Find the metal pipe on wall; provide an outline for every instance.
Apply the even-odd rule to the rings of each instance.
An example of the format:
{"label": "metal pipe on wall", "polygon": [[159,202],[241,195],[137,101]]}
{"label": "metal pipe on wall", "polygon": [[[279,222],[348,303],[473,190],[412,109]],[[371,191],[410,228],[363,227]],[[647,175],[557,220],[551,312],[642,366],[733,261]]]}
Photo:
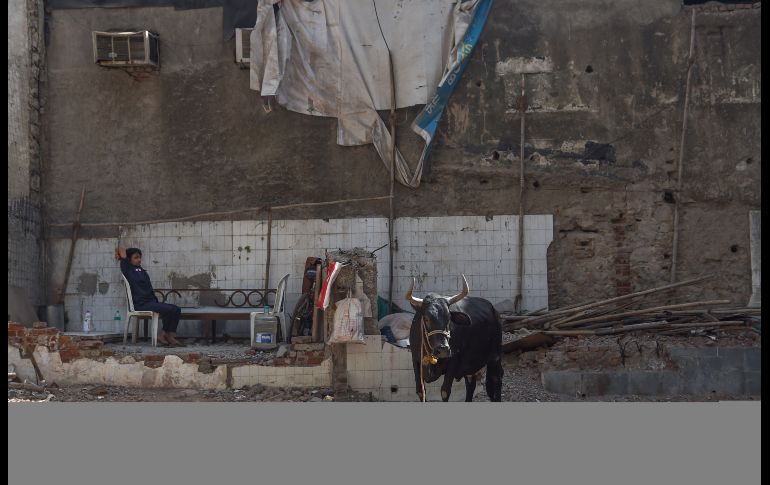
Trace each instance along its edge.
{"label": "metal pipe on wall", "polygon": [[519,245],[518,252],[518,285],[517,294],[514,301],[514,308],[516,312],[520,311],[522,306],[523,298],[524,248],[524,198],[525,188],[524,165],[525,116],[527,105],[525,94],[525,74],[521,74],[521,95],[519,100],[520,122],[520,161],[519,170],[520,174],[519,181],[520,190],[519,197],[519,236],[518,241]]}

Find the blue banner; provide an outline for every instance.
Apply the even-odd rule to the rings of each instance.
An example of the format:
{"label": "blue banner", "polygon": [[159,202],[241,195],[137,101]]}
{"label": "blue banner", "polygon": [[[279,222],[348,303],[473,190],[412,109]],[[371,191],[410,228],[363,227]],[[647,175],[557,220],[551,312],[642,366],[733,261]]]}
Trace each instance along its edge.
{"label": "blue banner", "polygon": [[426,140],[426,145],[422,153],[418,166],[418,172],[422,172],[422,167],[430,152],[435,134],[443,112],[466,66],[483,30],[491,8],[492,0],[481,0],[475,9],[474,15],[457,50],[455,60],[439,84],[435,95],[423,109],[412,124],[412,129]]}

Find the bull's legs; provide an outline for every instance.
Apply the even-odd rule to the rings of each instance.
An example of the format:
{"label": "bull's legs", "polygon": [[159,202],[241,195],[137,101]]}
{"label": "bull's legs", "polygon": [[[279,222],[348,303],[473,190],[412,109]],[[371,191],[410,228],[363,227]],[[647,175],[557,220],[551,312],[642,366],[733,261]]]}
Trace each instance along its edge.
{"label": "bull's legs", "polygon": [[504,371],[503,370],[500,356],[496,355],[489,360],[486,367],[486,383],[485,388],[490,401],[495,402],[500,402],[502,398],[502,380]]}
{"label": "bull's legs", "polygon": [[420,364],[413,361],[413,367],[415,375],[416,388],[416,392],[418,396],[420,402],[424,402],[425,397],[422,393],[422,389],[420,371]]}
{"label": "bull's legs", "polygon": [[464,377],[466,388],[466,397],[465,402],[472,402],[474,393],[476,387],[477,381],[476,375],[474,373],[473,375]]}
{"label": "bull's legs", "polygon": [[444,380],[441,387],[441,396],[443,402],[448,402],[451,392],[453,380],[450,373],[444,375]]}

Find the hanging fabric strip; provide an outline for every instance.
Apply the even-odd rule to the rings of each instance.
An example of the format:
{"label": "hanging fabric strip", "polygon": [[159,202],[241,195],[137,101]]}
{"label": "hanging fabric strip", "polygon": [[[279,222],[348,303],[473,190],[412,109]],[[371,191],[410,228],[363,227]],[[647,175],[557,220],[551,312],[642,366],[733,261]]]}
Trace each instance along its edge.
{"label": "hanging fabric strip", "polygon": [[[454,46],[451,56],[451,63],[447,68],[434,96],[424,107],[410,127],[425,140],[425,145],[414,172],[410,170],[409,166],[399,151],[396,149],[396,158],[397,180],[404,185],[414,188],[418,187],[425,164],[430,153],[437,128],[441,117],[451,95],[456,87],[484,27],[491,7],[492,0],[480,0],[472,11],[473,17],[461,41]],[[387,126],[378,116],[378,122],[373,129],[373,138],[375,147],[386,166],[390,166],[391,151],[390,149],[392,141]]]}
{"label": "hanging fabric strip", "polygon": [[328,274],[322,287],[316,306],[321,310],[326,310],[329,305],[332,291],[331,288],[337,276],[341,270],[346,264],[333,261],[329,263]]}

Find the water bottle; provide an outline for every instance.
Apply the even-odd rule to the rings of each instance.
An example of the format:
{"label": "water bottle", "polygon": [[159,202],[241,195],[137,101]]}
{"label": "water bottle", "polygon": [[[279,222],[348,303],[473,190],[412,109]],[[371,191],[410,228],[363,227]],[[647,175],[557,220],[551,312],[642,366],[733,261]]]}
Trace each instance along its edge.
{"label": "water bottle", "polygon": [[87,310],[84,317],[83,324],[83,332],[85,333],[89,333],[92,329],[92,316],[90,310]]}
{"label": "water bottle", "polygon": [[121,315],[119,310],[117,310],[114,317],[114,321],[116,330],[119,330],[121,327]]}

